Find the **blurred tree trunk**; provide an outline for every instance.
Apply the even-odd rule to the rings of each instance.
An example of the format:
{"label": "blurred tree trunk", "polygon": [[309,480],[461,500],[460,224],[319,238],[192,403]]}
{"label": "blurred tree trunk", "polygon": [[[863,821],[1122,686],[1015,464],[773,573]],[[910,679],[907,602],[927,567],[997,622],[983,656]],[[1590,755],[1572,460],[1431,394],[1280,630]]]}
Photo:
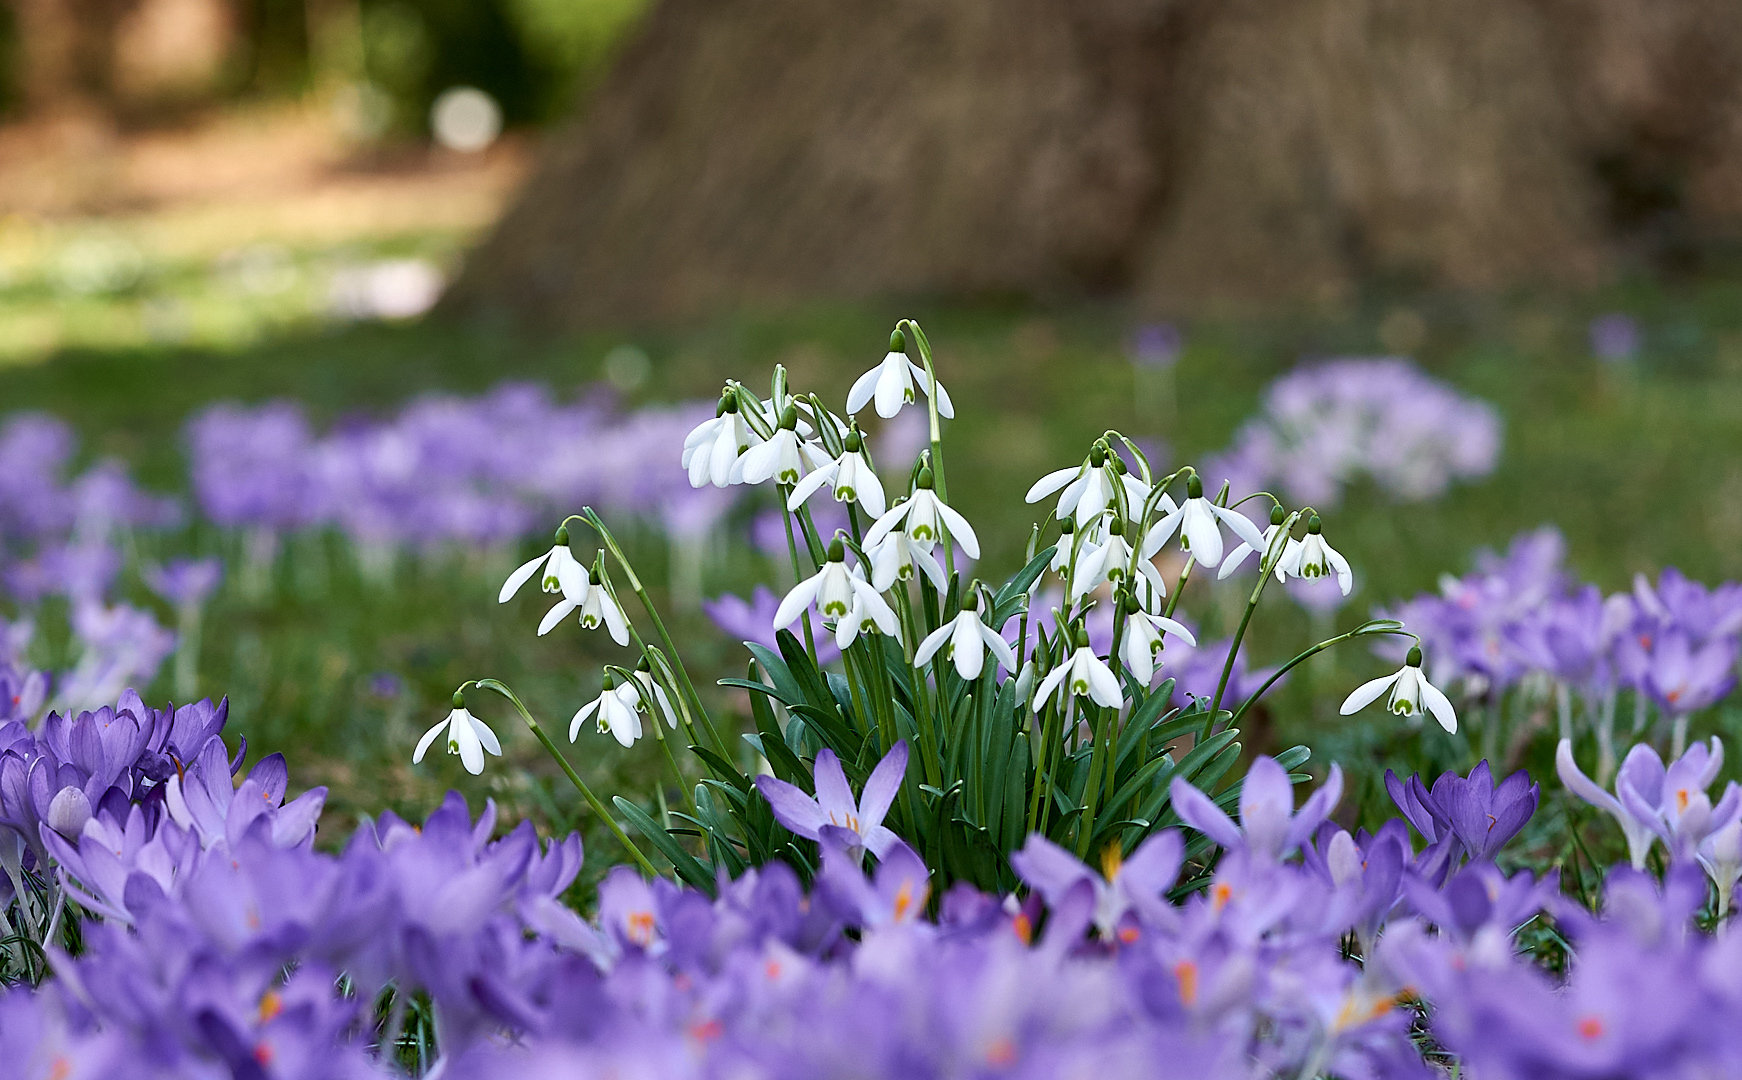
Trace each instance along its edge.
{"label": "blurred tree trunk", "polygon": [[1636,246],[1626,186],[1668,186],[1645,200],[1702,236],[1742,219],[1741,0],[1046,0],[662,0],[579,119],[550,137],[540,168],[444,300],[447,310],[567,327],[681,317],[739,304],[887,294],[1123,295],[1157,312],[1341,297],[1374,278],[1455,289],[1594,280]]}
{"label": "blurred tree trunk", "polygon": [[19,53],[19,84],[28,110],[37,117],[92,119],[106,114],[113,99],[117,30],[135,0],[13,0]]}

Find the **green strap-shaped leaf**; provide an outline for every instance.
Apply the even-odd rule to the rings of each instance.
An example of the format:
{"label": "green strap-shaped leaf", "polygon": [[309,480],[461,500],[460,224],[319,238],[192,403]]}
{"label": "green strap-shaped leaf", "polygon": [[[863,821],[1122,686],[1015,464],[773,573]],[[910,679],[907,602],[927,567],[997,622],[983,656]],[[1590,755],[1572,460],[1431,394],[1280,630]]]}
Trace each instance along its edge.
{"label": "green strap-shaped leaf", "polygon": [[682,848],[674,838],[639,807],[620,796],[615,796],[613,802],[626,819],[652,843],[672,864],[676,872],[685,882],[712,897],[715,893],[715,882],[711,870]]}

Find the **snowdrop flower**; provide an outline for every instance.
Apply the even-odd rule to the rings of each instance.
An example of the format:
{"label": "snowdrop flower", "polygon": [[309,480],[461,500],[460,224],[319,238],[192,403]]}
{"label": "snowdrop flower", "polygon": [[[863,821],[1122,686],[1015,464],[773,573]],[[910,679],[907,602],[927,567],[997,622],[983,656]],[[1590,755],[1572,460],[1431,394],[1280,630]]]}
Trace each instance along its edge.
{"label": "snowdrop flower", "polygon": [[[920,389],[926,389],[932,380],[922,368],[912,362],[906,354],[905,334],[899,329],[891,334],[890,350],[879,365],[863,374],[850,389],[847,404],[848,414],[856,414],[874,400],[877,414],[884,419],[894,418],[905,404],[913,402],[916,382]],[[941,417],[953,418],[953,404],[940,382],[936,387],[938,412]]]}
{"label": "snowdrop flower", "polygon": [[[1071,599],[1074,603],[1104,583],[1117,584],[1128,579],[1135,552],[1125,537],[1127,524],[1116,517],[1107,524],[1107,538],[1099,543],[1084,542],[1078,554],[1071,586]],[[1135,558],[1136,570],[1148,585],[1147,595],[1165,597],[1168,589],[1159,571],[1149,558]],[[1065,570],[1069,570],[1067,555]]]}
{"label": "snowdrop flower", "polygon": [[1447,697],[1429,682],[1421,670],[1422,653],[1419,645],[1412,647],[1407,655],[1405,666],[1393,674],[1369,681],[1353,691],[1343,703],[1340,710],[1341,715],[1351,715],[1375,700],[1389,688],[1391,692],[1387,707],[1393,714],[1409,717],[1420,715],[1425,707],[1448,733],[1455,733],[1457,726],[1456,715]]}
{"label": "snowdrop flower", "polygon": [[898,529],[890,532],[875,545],[867,545],[867,555],[872,565],[871,580],[878,592],[887,591],[897,580],[906,581],[912,578],[917,566],[941,592],[947,588],[947,575],[930,550],[931,545],[917,543],[903,531]]}
{"label": "snowdrop flower", "polygon": [[901,841],[882,823],[905,777],[909,751],[905,740],[898,740],[872,770],[859,799],[855,799],[836,754],[826,747],[817,752],[813,772],[816,794],[814,799],[796,786],[766,774],[755,777],[755,782],[780,824],[796,835],[820,841],[825,830],[841,830],[830,835],[851,850],[866,849],[879,858]]}
{"label": "snowdrop flower", "polygon": [[778,427],[770,439],[752,447],[739,456],[731,469],[730,478],[732,483],[760,484],[771,479],[778,484],[791,485],[799,482],[807,461],[814,465],[828,460],[820,452],[801,440],[797,432],[798,416],[796,407],[790,403],[781,410]]}
{"label": "snowdrop flower", "polygon": [[[1255,550],[1261,553],[1261,562],[1268,557],[1277,534],[1281,529],[1286,516],[1281,506],[1277,505],[1272,508],[1269,525],[1262,535],[1262,543],[1257,549],[1243,541],[1226,555],[1222,561],[1218,574],[1218,580],[1225,579],[1233,574]],[[1284,578],[1279,558],[1275,571],[1278,582],[1282,582]],[[1285,543],[1284,553],[1297,542],[1290,537]]]}
{"label": "snowdrop flower", "polygon": [[937,498],[933,490],[933,477],[930,468],[921,468],[913,495],[879,517],[865,535],[866,546],[877,544],[898,525],[902,525],[908,536],[918,545],[929,551],[941,537],[940,524],[970,558],[978,559],[980,555],[977,537],[968,522],[957,511]]}
{"label": "snowdrop flower", "polygon": [[561,578],[565,573],[576,574],[581,573],[581,566],[574,558],[569,546],[569,535],[565,525],[557,530],[555,542],[549,551],[536,557],[517,568],[506,580],[499,593],[499,603],[505,603],[543,566],[541,586],[545,593],[558,593],[562,591]]}
{"label": "snowdrop flower", "polygon": [[[1071,518],[1078,527],[1085,526],[1113,504],[1115,482],[1124,485],[1127,503],[1138,506],[1146,503],[1151,490],[1150,485],[1124,471],[1124,463],[1099,440],[1092,447],[1089,455],[1079,467],[1058,470],[1044,476],[1031,487],[1024,498],[1027,503],[1035,503],[1055,492],[1061,492],[1054,515],[1061,520]],[[1171,497],[1163,495],[1159,504],[1165,514],[1176,508]]]}
{"label": "snowdrop flower", "polygon": [[1346,596],[1352,590],[1352,572],[1346,559],[1322,539],[1322,520],[1314,513],[1308,520],[1306,536],[1297,543],[1291,542],[1276,567],[1280,574],[1305,579],[1329,578],[1334,571],[1340,591]]}
{"label": "snowdrop flower", "polygon": [[572,610],[579,608],[579,623],[584,629],[593,630],[603,625],[617,644],[621,646],[629,643],[627,619],[616,599],[605,585],[599,568],[595,566],[584,578],[577,573],[569,575],[564,581],[564,598],[547,613],[538,630],[540,636],[545,635]]}
{"label": "snowdrop flower", "polygon": [[1197,562],[1209,568],[1217,566],[1223,556],[1224,546],[1218,523],[1225,525],[1241,540],[1254,549],[1262,548],[1264,541],[1256,526],[1242,514],[1214,504],[1204,497],[1202,479],[1194,473],[1188,480],[1188,498],[1183,505],[1164,514],[1145,538],[1141,553],[1146,559],[1154,556],[1176,531],[1181,534],[1183,546]]}
{"label": "snowdrop flower", "polygon": [[775,614],[774,630],[790,627],[813,602],[824,618],[837,620],[836,641],[844,650],[868,624],[893,636],[897,625],[894,613],[875,588],[860,573],[850,572],[845,563],[844,545],[838,537],[831,541],[824,565],[815,575],[797,584],[784,598]]}
{"label": "snowdrop flower", "polygon": [[796,484],[788,500],[787,509],[794,512],[826,482],[831,485],[836,501],[857,503],[873,516],[881,516],[886,510],[885,496],[880,482],[863,450],[862,435],[854,428],[844,438],[845,448],[841,456],[817,468]]}
{"label": "snowdrop flower", "polygon": [[465,709],[462,692],[453,694],[452,710],[448,716],[425,733],[414,750],[413,765],[419,764],[434,741],[445,732],[447,751],[460,757],[464,768],[473,775],[481,774],[485,763],[484,751],[500,757],[501,751],[499,741],[490,728]]}
{"label": "snowdrop flower", "polygon": [[572,556],[553,573],[547,572],[544,583],[548,586],[554,583],[561,594],[561,598],[546,614],[540,622],[537,632],[538,636],[544,636],[570,614],[579,608],[590,599],[595,587],[593,582],[596,572],[584,569]]}
{"label": "snowdrop flower", "polygon": [[640,703],[639,695],[633,686],[626,684],[619,686],[611,673],[606,671],[601,691],[597,698],[583,706],[572,718],[569,733],[571,743],[576,740],[583,722],[589,717],[595,717],[598,733],[613,735],[622,746],[630,748],[643,733],[638,710]]}
{"label": "snowdrop flower", "polygon": [[970,681],[979,677],[984,667],[984,655],[988,648],[1005,671],[1015,671],[1017,666],[1014,653],[1002,637],[980,619],[981,599],[977,582],[970,586],[969,601],[956,617],[929,634],[921,643],[913,657],[916,666],[929,662],[942,649],[947,649],[946,656],[952,660],[960,677]]}
{"label": "snowdrop flower", "polygon": [[1116,709],[1122,702],[1123,698],[1119,682],[1105,663],[1090,649],[1087,632],[1079,628],[1076,635],[1077,647],[1072,655],[1047,675],[1036,689],[1033,705],[1036,709],[1056,691],[1061,698],[1067,696],[1086,696],[1101,706]]}
{"label": "snowdrop flower", "polygon": [[729,390],[722,397],[717,416],[694,427],[685,440],[681,461],[688,474],[691,486],[699,488],[709,483],[722,489],[732,482],[732,472],[739,457],[753,445],[756,439],[744,420],[736,393]]}
{"label": "snowdrop flower", "polygon": [[1120,650],[1120,657],[1131,674],[1141,685],[1148,686],[1159,666],[1158,659],[1163,647],[1163,633],[1171,633],[1193,647],[1197,645],[1194,635],[1186,626],[1170,618],[1145,611],[1135,598],[1127,595],[1125,602],[1127,613]]}
{"label": "snowdrop flower", "polygon": [[655,703],[666,721],[668,728],[675,729],[678,724],[676,712],[663,688],[653,678],[648,660],[644,654],[633,673],[640,686],[639,690],[633,686],[626,687],[632,692],[635,706],[638,711],[646,711],[649,700]]}

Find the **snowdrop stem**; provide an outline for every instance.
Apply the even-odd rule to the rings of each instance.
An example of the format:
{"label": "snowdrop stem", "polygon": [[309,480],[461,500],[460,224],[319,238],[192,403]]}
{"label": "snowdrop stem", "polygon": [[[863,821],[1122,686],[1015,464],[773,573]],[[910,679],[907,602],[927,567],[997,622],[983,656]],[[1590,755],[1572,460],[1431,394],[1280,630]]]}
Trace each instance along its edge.
{"label": "snowdrop stem", "polygon": [[1188,582],[1191,571],[1195,564],[1195,558],[1188,557],[1181,570],[1163,613],[1164,617],[1171,618]]}
{"label": "snowdrop stem", "polygon": [[506,684],[494,679],[482,679],[465,684],[495,692],[507,699],[517,710],[534,735],[557,762],[569,780],[647,876],[659,876],[652,863],[629,838],[598,798],[585,783],[514,692]]}
{"label": "snowdrop stem", "polygon": [[1394,620],[1369,620],[1344,634],[1321,641],[1298,654],[1282,666],[1235,710],[1229,722],[1230,727],[1237,726],[1244,714],[1274,685],[1296,667],[1322,652],[1344,642],[1365,636],[1380,635],[1392,635],[1409,637],[1419,642],[1418,638],[1403,629],[1403,624]]}
{"label": "snowdrop stem", "polygon": [[[1262,553],[1257,579],[1230,645],[1211,706],[1206,735],[1214,731],[1223,696],[1250,620],[1274,571],[1276,562],[1285,548],[1290,529],[1300,516],[1298,512],[1284,522],[1272,539],[1266,551]],[[1227,500],[1227,486],[1225,483],[1218,501],[1224,505]]]}
{"label": "snowdrop stem", "polygon": [[931,686],[912,662],[914,650],[924,635],[917,632],[910,593],[905,584],[898,581],[893,590],[897,613],[903,632],[904,651],[906,656],[911,680],[915,690],[915,718],[919,733],[922,768],[927,784],[935,788],[941,786],[942,770],[941,753],[937,737]]}
{"label": "snowdrop stem", "polygon": [[[941,422],[938,403],[938,387],[929,342],[920,326],[911,319],[904,319],[898,325],[898,329],[905,328],[910,330],[920,352],[921,362],[927,381],[927,406],[929,425],[930,462],[934,478],[934,489],[938,498],[946,503],[948,499],[944,465],[941,449]],[[946,570],[953,574],[955,570],[953,558],[953,539],[945,532],[944,541]]]}
{"label": "snowdrop stem", "polygon": [[[688,781],[677,763],[670,744],[664,733],[664,712],[656,696],[642,680],[636,677],[634,672],[618,666],[610,666],[606,669],[616,676],[619,686],[630,686],[634,688],[641,702],[648,721],[647,725],[660,744],[679,789],[693,814],[696,810],[695,800]],[[644,655],[651,651],[644,649]]]}
{"label": "snowdrop stem", "polygon": [[1104,772],[1110,767],[1107,759],[1111,756],[1112,721],[1118,711],[1110,708],[1096,708],[1096,721],[1092,727],[1092,741],[1089,768],[1084,800],[1084,811],[1078,823],[1077,855],[1079,859],[1087,859],[1094,832],[1094,826]]}
{"label": "snowdrop stem", "polygon": [[[803,581],[807,577],[800,568],[795,537],[793,529],[793,514],[783,511],[783,518],[790,560],[795,581]],[[812,662],[820,667],[810,615],[808,609],[801,614],[800,619],[806,651]],[[781,503],[784,508],[790,489],[785,485],[780,485]]]}
{"label": "snowdrop stem", "polygon": [[[616,539],[591,507],[583,507],[581,515],[567,517],[562,524],[566,526],[570,520],[584,520],[598,535],[624,573],[632,591],[637,595],[650,618],[681,685],[682,694],[701,718],[714,747],[726,760],[731,760],[731,752],[719,735],[697,692],[671,636],[646,590]],[[629,628],[637,646],[644,654],[646,650],[632,624]]]}
{"label": "snowdrop stem", "polygon": [[1050,808],[1051,792],[1047,791],[1043,799],[1043,789],[1050,786],[1047,782],[1051,747],[1058,736],[1055,721],[1058,717],[1058,710],[1055,702],[1049,699],[1041,718],[1041,739],[1035,767],[1035,784],[1031,802],[1028,824],[1028,833],[1045,832],[1045,819]]}

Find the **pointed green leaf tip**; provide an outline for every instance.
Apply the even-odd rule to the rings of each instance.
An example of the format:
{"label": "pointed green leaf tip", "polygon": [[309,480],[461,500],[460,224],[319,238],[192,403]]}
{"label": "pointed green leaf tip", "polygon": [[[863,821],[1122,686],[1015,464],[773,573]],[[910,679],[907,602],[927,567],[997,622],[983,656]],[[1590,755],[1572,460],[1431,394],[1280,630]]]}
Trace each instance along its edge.
{"label": "pointed green leaf tip", "polygon": [[905,336],[902,330],[898,328],[892,332],[890,339],[890,351],[894,353],[900,353],[905,354],[906,350],[906,341]]}
{"label": "pointed green leaf tip", "polygon": [[1418,668],[1422,665],[1422,651],[1419,645],[1411,647],[1406,659],[1406,666]]}

